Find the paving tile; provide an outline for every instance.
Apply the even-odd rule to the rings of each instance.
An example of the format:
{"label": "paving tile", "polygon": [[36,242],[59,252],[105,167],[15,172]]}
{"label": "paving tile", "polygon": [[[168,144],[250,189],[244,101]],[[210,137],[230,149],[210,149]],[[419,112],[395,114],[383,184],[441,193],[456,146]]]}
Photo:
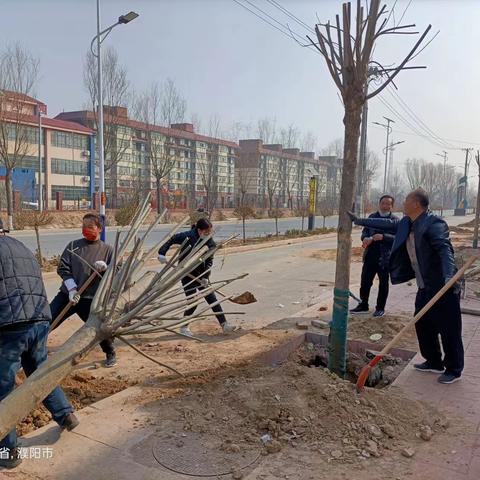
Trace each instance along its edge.
{"label": "paving tile", "polygon": [[470,480],[468,474],[460,472],[455,470],[444,468],[421,461],[417,459],[413,467],[412,475],[405,477],[411,480]]}

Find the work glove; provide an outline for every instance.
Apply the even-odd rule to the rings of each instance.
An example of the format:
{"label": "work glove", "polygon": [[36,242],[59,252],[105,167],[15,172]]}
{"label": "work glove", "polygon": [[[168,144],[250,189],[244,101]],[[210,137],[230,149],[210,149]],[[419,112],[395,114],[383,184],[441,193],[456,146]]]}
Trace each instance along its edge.
{"label": "work glove", "polygon": [[94,263],[94,268],[99,272],[104,272],[106,271],[108,266],[107,265],[105,261],[99,260]]}
{"label": "work glove", "polygon": [[165,264],[167,263],[167,259],[165,255],[158,254],[158,259],[161,264]]}
{"label": "work glove", "polygon": [[72,289],[71,291],[70,289],[68,293],[69,297],[69,301],[74,305],[78,304],[78,303],[80,300],[80,295],[76,289]]}
{"label": "work glove", "polygon": [[209,282],[207,278],[204,278],[200,279],[200,286],[203,288],[207,288],[209,286]]}
{"label": "work glove", "polygon": [[347,211],[347,214],[352,222],[355,223],[358,219],[358,218],[355,213],[351,212],[352,211]]}

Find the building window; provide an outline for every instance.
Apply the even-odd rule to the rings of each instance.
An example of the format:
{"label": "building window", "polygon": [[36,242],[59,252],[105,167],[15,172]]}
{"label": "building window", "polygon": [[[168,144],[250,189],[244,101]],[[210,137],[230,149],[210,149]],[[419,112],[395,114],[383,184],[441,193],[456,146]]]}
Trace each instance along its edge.
{"label": "building window", "polygon": [[51,170],[52,174],[81,175],[85,176],[89,175],[89,167],[88,163],[84,161],[72,160],[56,158],[52,158],[51,165]]}
{"label": "building window", "polygon": [[51,197],[54,201],[56,197],[56,192],[64,192],[64,200],[68,200],[87,199],[89,198],[89,187],[70,186],[56,185],[52,185],[51,190]]}
{"label": "building window", "polygon": [[79,150],[87,150],[88,148],[89,139],[87,135],[83,135],[75,134],[68,132],[56,131],[52,131],[51,141],[53,146],[63,148],[71,148]]}
{"label": "building window", "polygon": [[[39,167],[39,162],[37,156],[26,156],[19,160],[15,161],[12,157],[12,155],[8,155],[11,159],[10,162],[15,165],[15,169],[19,168],[24,169],[31,169],[38,173]],[[45,172],[45,162],[43,157],[42,160],[42,171]]]}

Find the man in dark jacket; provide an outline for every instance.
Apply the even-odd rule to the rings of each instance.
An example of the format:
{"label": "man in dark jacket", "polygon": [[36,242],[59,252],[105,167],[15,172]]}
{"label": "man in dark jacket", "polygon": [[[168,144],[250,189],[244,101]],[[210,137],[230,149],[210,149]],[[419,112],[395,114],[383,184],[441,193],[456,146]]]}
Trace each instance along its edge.
{"label": "man in dark jacket", "polygon": [[[15,375],[22,366],[26,376],[30,376],[43,363],[47,360],[47,339],[51,317],[40,268],[33,254],[19,241],[5,235],[7,231],[3,229],[3,224],[0,219],[0,390],[0,402],[15,388]],[[79,424],[73,413],[73,409],[60,387],[56,387],[43,401],[44,406],[50,411],[54,420],[64,429],[71,430]],[[16,429],[13,429],[6,437],[0,440],[0,467],[15,468],[21,461],[17,445]]]}
{"label": "man in dark jacket", "polygon": [[[365,227],[361,234],[362,245],[365,250],[363,260],[363,264],[361,276],[360,296],[361,302],[349,312],[353,314],[365,314],[369,312],[369,301],[370,291],[376,274],[379,280],[379,285],[375,312],[373,313],[373,317],[382,317],[385,313],[385,307],[389,290],[389,272],[388,267],[389,263],[390,251],[393,245],[394,235],[371,228]],[[370,215],[369,218],[383,218],[398,219],[392,212],[394,202],[394,198],[389,195],[384,195],[380,198],[378,211]]]}
{"label": "man in dark jacket", "polygon": [[[59,325],[67,318],[76,313],[85,323],[88,319],[92,302],[100,283],[100,277],[96,278],[79,298],[78,290],[92,274],[92,270],[88,265],[92,266],[99,272],[104,272],[112,259],[112,247],[99,240],[102,229],[102,222],[97,214],[86,214],[83,218],[82,232],[83,238],[70,242],[62,253],[57,272],[63,281],[57,294],[50,304],[52,318],[55,319],[67,304],[71,301],[73,304]],[[106,355],[105,367],[112,367],[117,364],[113,341],[108,339],[101,342],[100,346]],[[78,257],[84,259],[87,263],[83,262]]]}
{"label": "man in dark jacket", "polygon": [[[207,218],[201,218],[197,222],[194,228],[186,232],[179,233],[175,235],[159,249],[158,258],[161,263],[167,263],[166,254],[172,245],[181,245],[185,242],[178,257],[181,262],[197,245],[202,239],[211,235],[212,229],[212,224]],[[181,280],[186,296],[189,297],[193,295],[198,291],[204,290],[209,284],[210,270],[213,265],[213,256],[211,256]],[[236,329],[227,322],[224,314],[221,305],[217,304],[212,307],[220,324],[224,333],[230,333]],[[207,303],[211,305],[217,303],[217,297],[213,291],[204,297]],[[180,333],[187,336],[194,336],[188,325],[180,328]],[[206,242],[206,245],[210,250],[216,246],[214,240],[210,237]],[[192,315],[196,309],[195,305],[184,312],[185,317]]]}
{"label": "man in dark jacket", "polygon": [[[350,215],[355,224],[381,230],[396,234],[390,257],[390,273],[392,284],[400,284],[415,278],[418,288],[415,304],[415,313],[421,310],[428,302],[456,273],[453,248],[450,242],[448,224],[441,218],[434,215],[428,210],[429,202],[428,195],[420,188],[409,193],[404,204],[405,217],[400,220],[386,219],[359,219],[352,214]],[[462,338],[462,327],[459,289],[457,285],[445,293],[441,298],[415,325],[421,354],[425,359],[424,363],[414,365],[415,369],[425,372],[442,373],[437,380],[441,383],[452,383],[460,379],[464,364],[464,352]],[[438,335],[441,339],[444,355],[443,360]]]}

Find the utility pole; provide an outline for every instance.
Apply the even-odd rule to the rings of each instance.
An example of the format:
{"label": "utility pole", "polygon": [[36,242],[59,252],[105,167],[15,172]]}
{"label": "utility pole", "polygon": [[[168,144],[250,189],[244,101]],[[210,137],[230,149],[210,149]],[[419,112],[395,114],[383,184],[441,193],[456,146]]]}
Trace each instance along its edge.
{"label": "utility pole", "polygon": [[480,215],[480,151],[477,150],[476,158],[476,162],[478,167],[478,181],[477,194],[476,205],[475,216],[474,229],[473,242],[472,244],[473,248],[478,248],[479,221]]}
{"label": "utility pole", "polygon": [[447,155],[448,155],[446,151],[442,151],[444,152],[441,154],[437,153],[436,155],[442,157],[443,159],[443,181],[442,196],[441,215],[443,218],[443,212],[445,207],[446,193],[446,171]]}
{"label": "utility pole", "polygon": [[390,157],[388,165],[388,170],[386,186],[384,189],[384,193],[387,187],[388,188],[390,188],[390,180],[393,164],[393,153],[395,149],[394,147],[403,143],[405,143],[405,141],[399,141],[394,143],[392,139],[389,146],[390,156]]}
{"label": "utility pole", "polygon": [[382,117],[387,121],[387,124],[383,124],[378,122],[372,122],[375,124],[384,127],[386,130],[386,138],[385,157],[384,179],[383,186],[383,192],[387,191],[386,190],[387,178],[388,159],[389,141],[389,137],[392,130],[390,126],[391,123],[396,123],[391,119],[386,117]]}
{"label": "utility pole", "polygon": [[464,204],[465,214],[467,213],[468,203],[467,197],[468,193],[468,176],[469,158],[469,154],[471,150],[474,150],[471,148],[465,148],[464,150],[466,154],[465,160],[464,179]]}

